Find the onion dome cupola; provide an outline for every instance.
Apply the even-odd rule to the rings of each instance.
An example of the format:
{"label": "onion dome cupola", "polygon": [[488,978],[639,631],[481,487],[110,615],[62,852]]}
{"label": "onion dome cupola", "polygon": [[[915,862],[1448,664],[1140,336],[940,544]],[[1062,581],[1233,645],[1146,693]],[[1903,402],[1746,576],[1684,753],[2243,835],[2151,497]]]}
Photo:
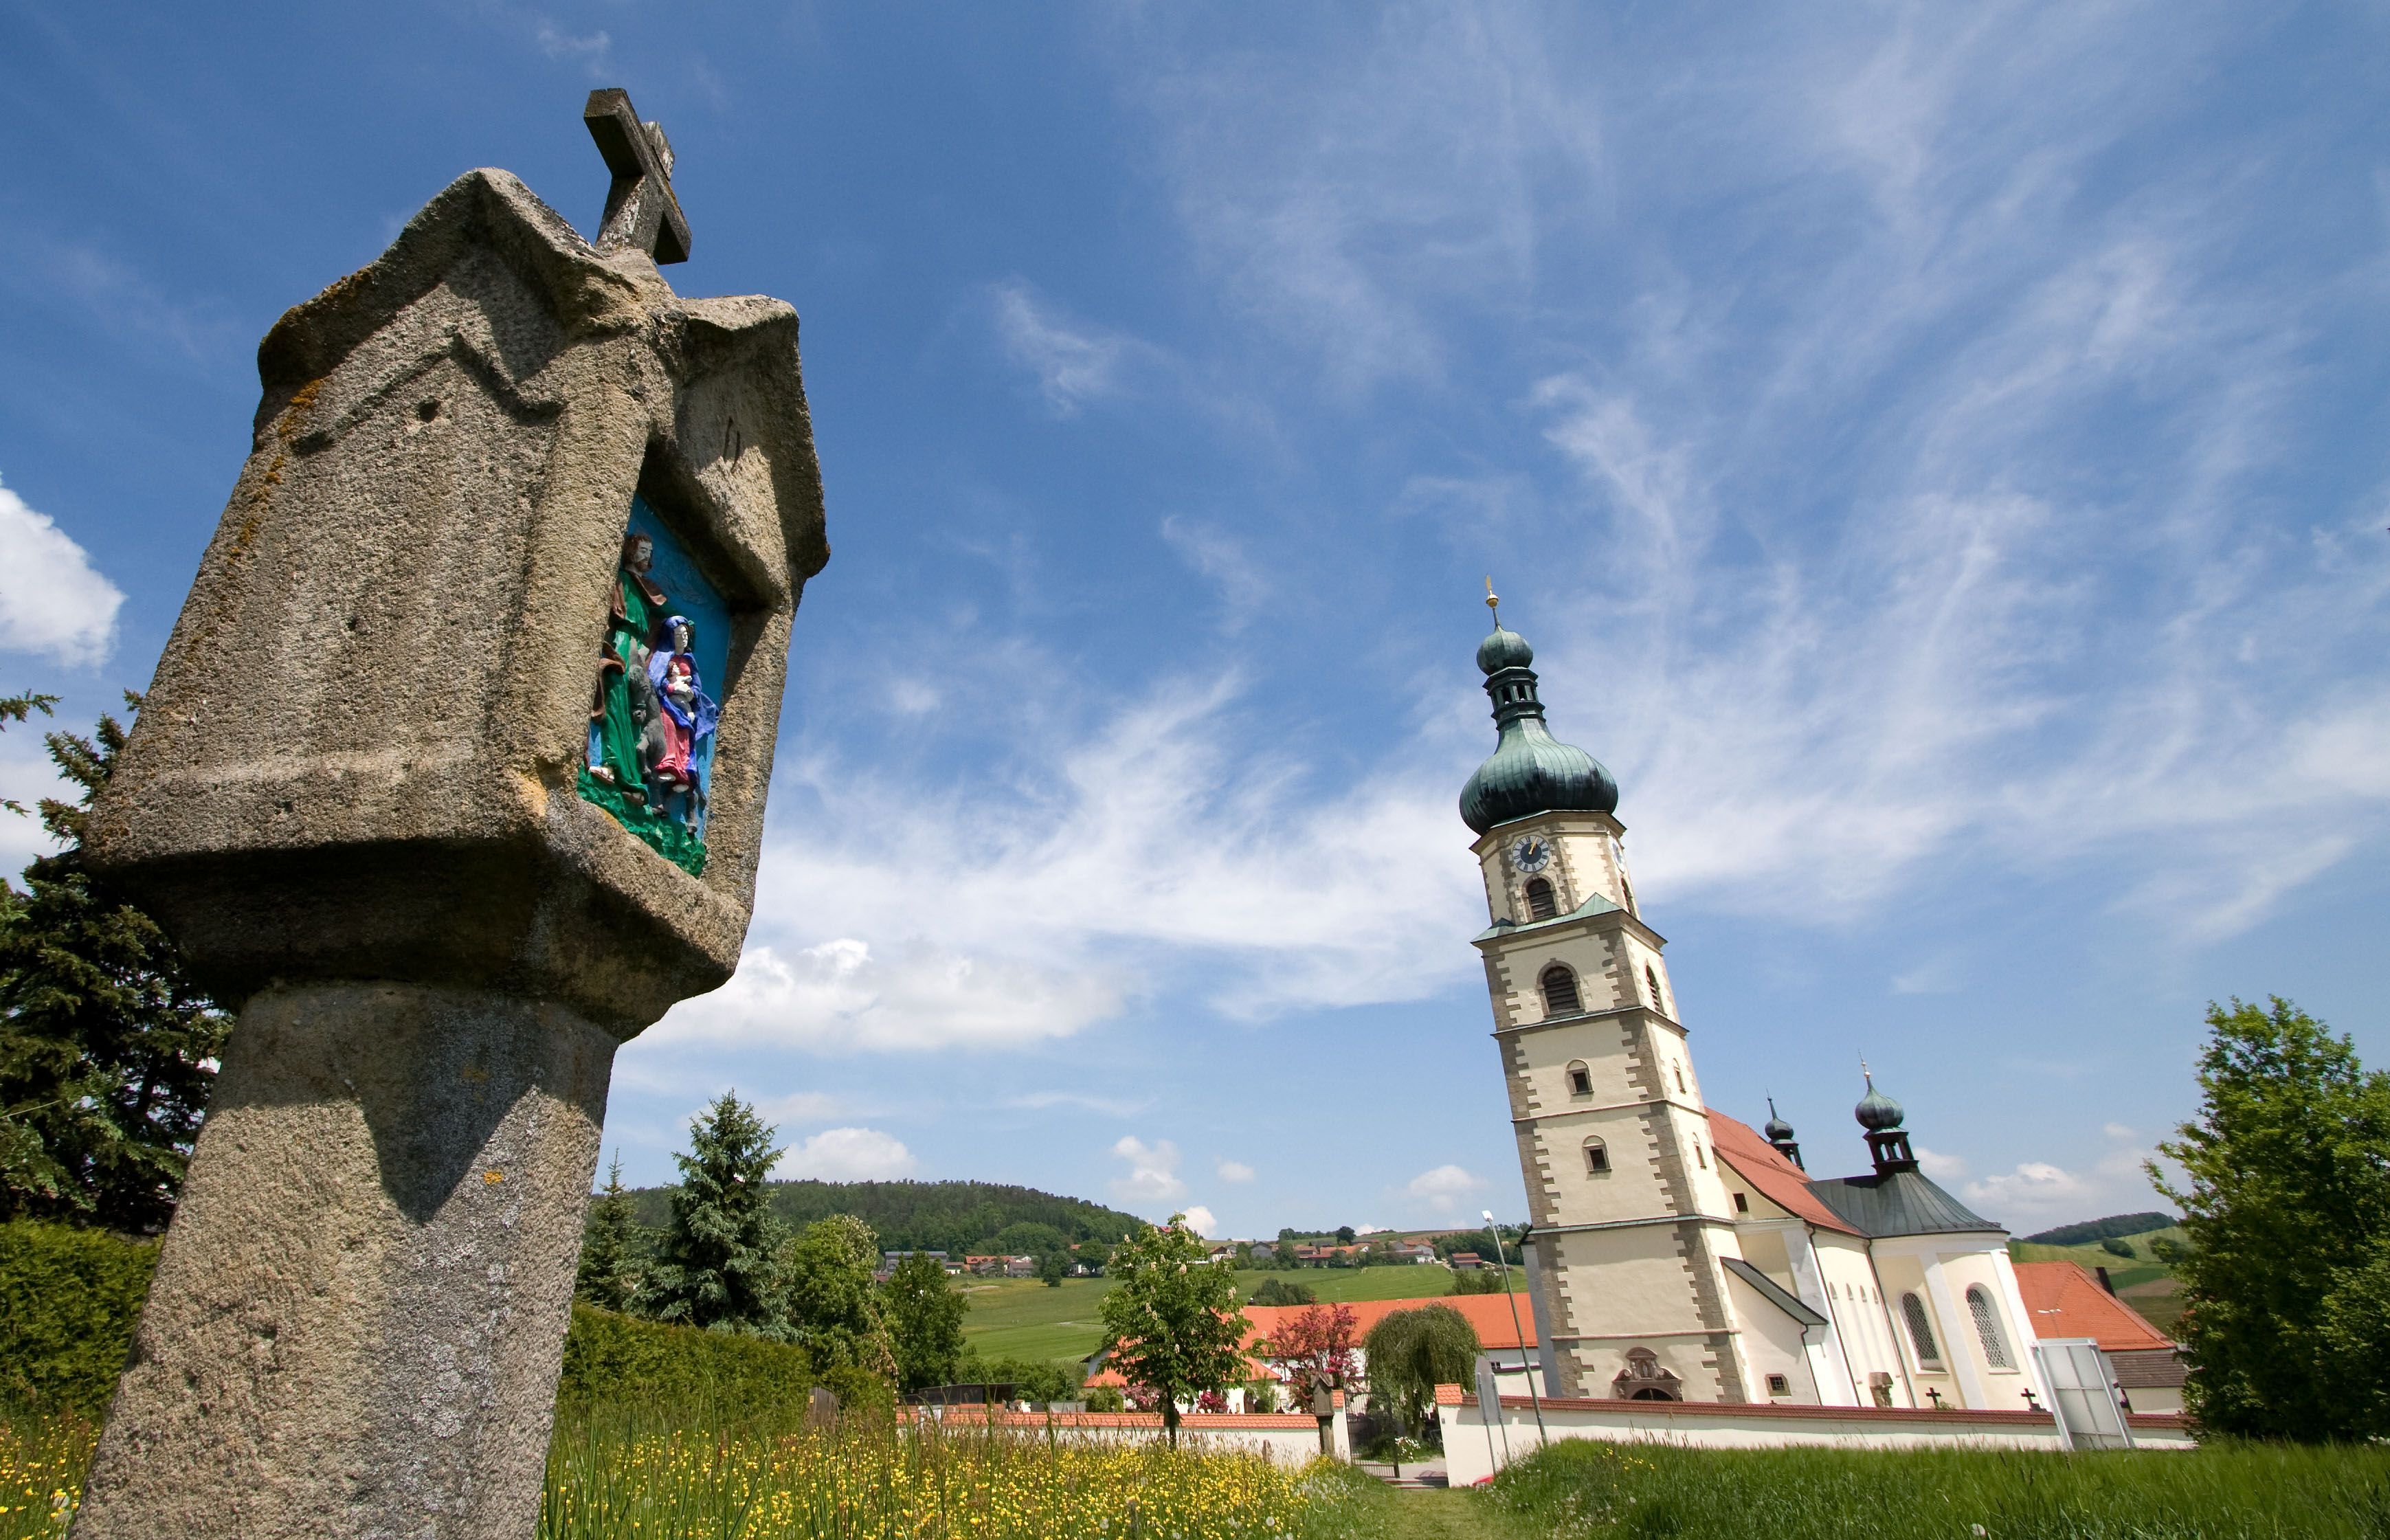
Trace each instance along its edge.
{"label": "onion dome cupola", "polygon": [[1761,1131],[1768,1144],[1790,1161],[1797,1168],[1804,1168],[1794,1129],[1779,1114],[1771,1095],[1767,1099],[1770,1116]]}
{"label": "onion dome cupola", "polygon": [[1862,1060],[1862,1072],[1867,1092],[1854,1109],[1855,1119],[1861,1124],[1879,1175],[1918,1167],[1909,1142],[1909,1136],[1901,1126],[1905,1115],[1901,1104],[1874,1087],[1870,1072]]}
{"label": "onion dome cupola", "polygon": [[[1496,610],[1496,628],[1478,648],[1477,658],[1498,730],[1497,747],[1469,778],[1458,802],[1463,820],[1481,836],[1504,823],[1541,813],[1561,811],[1615,812],[1618,797],[1617,786],[1606,768],[1582,749],[1555,740],[1547,729],[1531,664],[1534,651],[1524,638],[1502,626]],[[1497,604],[1488,586],[1488,608]]]}

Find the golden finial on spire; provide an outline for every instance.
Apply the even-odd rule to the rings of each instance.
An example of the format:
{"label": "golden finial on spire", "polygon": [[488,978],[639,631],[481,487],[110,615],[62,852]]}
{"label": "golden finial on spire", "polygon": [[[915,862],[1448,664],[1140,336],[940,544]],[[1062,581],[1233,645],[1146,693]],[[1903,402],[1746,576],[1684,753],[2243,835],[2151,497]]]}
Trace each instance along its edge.
{"label": "golden finial on spire", "polygon": [[1486,596],[1485,602],[1493,614],[1496,630],[1501,629],[1498,612],[1498,597],[1496,595],[1489,573],[1485,578]]}

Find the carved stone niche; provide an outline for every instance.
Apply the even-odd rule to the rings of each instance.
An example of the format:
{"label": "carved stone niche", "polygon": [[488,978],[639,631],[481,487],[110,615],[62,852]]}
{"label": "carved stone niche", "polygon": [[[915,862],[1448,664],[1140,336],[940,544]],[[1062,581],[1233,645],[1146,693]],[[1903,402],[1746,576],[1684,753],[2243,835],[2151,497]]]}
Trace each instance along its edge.
{"label": "carved stone niche", "polygon": [[1638,1347],[1625,1354],[1625,1366],[1613,1380],[1613,1392],[1616,1399],[1678,1402],[1683,1399],[1681,1379],[1659,1362],[1656,1354],[1648,1348]]}
{"label": "carved stone niche", "polygon": [[[563,1003],[623,1039],[731,974],[747,927],[793,613],[804,582],[827,562],[821,487],[799,366],[796,313],[777,300],[675,297],[644,253],[598,253],[511,174],[484,169],[463,175],[422,210],[381,259],[287,314],[260,345],[263,395],[249,456],[89,833],[93,860],[166,925],[210,991],[236,1007],[260,989],[316,980],[375,980],[467,987]],[[729,616],[726,674],[706,685],[721,706],[701,877],[674,865],[580,794],[595,670],[635,494],[670,531]]]}

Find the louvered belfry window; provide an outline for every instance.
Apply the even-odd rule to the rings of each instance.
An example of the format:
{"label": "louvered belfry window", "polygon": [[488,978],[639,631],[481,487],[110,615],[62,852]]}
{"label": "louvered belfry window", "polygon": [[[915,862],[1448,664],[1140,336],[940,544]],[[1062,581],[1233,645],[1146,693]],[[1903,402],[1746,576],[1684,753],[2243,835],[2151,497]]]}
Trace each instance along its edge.
{"label": "louvered belfry window", "polygon": [[1554,892],[1550,883],[1540,876],[1527,881],[1524,891],[1531,919],[1540,920],[1555,918],[1557,911]]}
{"label": "louvered belfry window", "polygon": [[1556,1016],[1578,1013],[1582,1009],[1577,982],[1573,972],[1563,966],[1554,965],[1542,975],[1540,981],[1548,1015]]}

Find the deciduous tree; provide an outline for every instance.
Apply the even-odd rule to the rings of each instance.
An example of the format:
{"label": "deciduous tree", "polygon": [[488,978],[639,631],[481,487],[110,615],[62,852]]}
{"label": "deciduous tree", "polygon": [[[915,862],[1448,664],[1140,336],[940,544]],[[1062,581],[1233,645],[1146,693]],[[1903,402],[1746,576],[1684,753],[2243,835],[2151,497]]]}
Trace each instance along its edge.
{"label": "deciduous tree", "polygon": [[1323,1384],[1334,1389],[1344,1385],[1356,1375],[1357,1315],[1348,1305],[1314,1304],[1280,1326],[1257,1351],[1286,1368],[1291,1376],[1290,1393],[1297,1411],[1311,1411],[1313,1389]]}
{"label": "deciduous tree", "polygon": [[2274,996],[2265,1007],[2242,1002],[2208,1008],[2210,1039],[2200,1059],[2201,1113],[2159,1149],[2185,1173],[2179,1191],[2150,1168],[2160,1190],[2181,1208],[2191,1248],[2175,1264],[2189,1305],[2180,1328],[2190,1366],[2186,1403],[2202,1426],[2221,1433],[2305,1440],[2371,1439],[2390,1431],[2390,1076],[2363,1071],[2352,1046],[2287,1001]]}
{"label": "deciduous tree", "polygon": [[966,1348],[962,1323],[970,1304],[966,1296],[957,1290],[938,1260],[917,1253],[901,1260],[885,1287],[885,1311],[901,1387],[906,1393],[954,1381]]}
{"label": "deciduous tree", "polygon": [[1187,1227],[1183,1214],[1174,1214],[1168,1224],[1132,1237],[1112,1251],[1107,1270],[1115,1286],[1104,1297],[1099,1310],[1111,1362],[1132,1385],[1154,1395],[1174,1447],[1180,1419],[1176,1402],[1226,1387],[1242,1378],[1242,1354],[1238,1348],[1248,1325],[1237,1303],[1233,1272],[1229,1261],[1207,1262],[1208,1245]]}
{"label": "deciduous tree", "polygon": [[1381,1396],[1390,1399],[1406,1431],[1421,1428],[1437,1383],[1468,1383],[1473,1377],[1476,1359],[1484,1348],[1473,1328],[1459,1313],[1444,1304],[1433,1304],[1394,1313],[1379,1320],[1364,1340],[1373,1407]]}
{"label": "deciduous tree", "polygon": [[851,1215],[833,1215],[816,1222],[785,1245],[780,1272],[786,1291],[789,1339],[807,1346],[823,1367],[849,1367],[893,1382],[898,1375],[898,1366],[874,1277],[880,1259],[877,1237],[862,1220]]}

